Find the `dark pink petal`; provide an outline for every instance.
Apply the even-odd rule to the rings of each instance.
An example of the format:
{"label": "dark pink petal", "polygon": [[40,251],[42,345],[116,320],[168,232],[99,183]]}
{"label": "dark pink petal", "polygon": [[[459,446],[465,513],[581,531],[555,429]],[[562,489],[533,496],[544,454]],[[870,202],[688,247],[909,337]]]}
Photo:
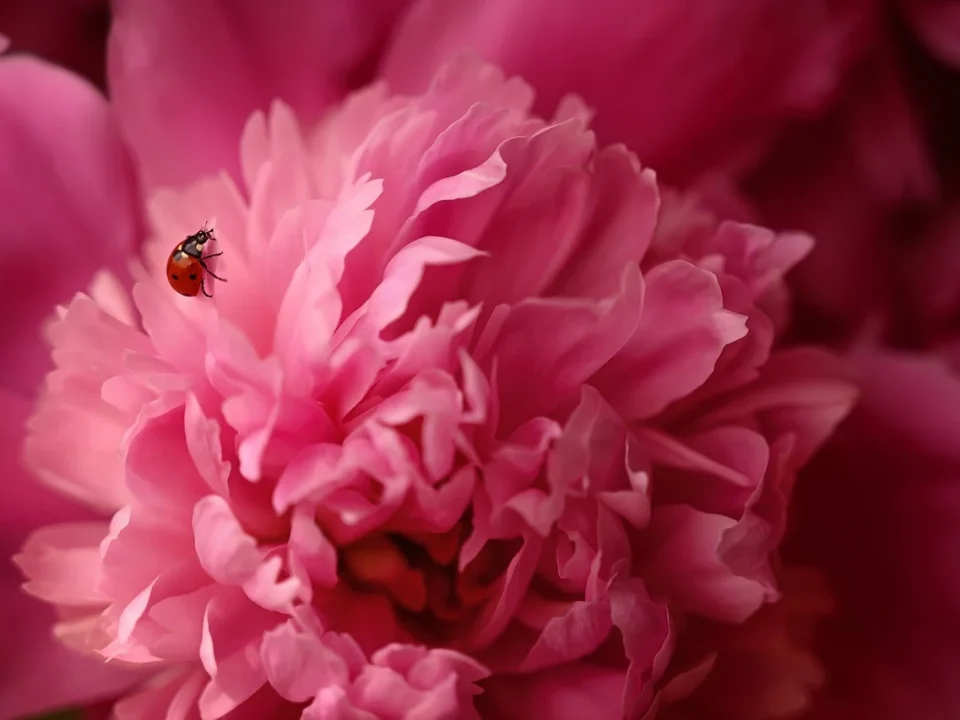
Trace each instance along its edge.
{"label": "dark pink petal", "polygon": [[[667,595],[673,605],[707,617],[728,622],[742,622],[760,608],[763,603],[777,599],[772,573],[767,563],[767,531],[748,518],[739,522],[726,516],[704,513],[682,505],[657,509],[647,530],[652,548],[649,558],[642,563],[642,575],[653,593]],[[739,546],[751,555],[752,564],[747,565],[748,574],[742,575],[727,560],[725,556]]]}
{"label": "dark pink petal", "polygon": [[561,404],[575,400],[580,386],[614,356],[632,336],[640,320],[644,294],[642,279],[637,269],[628,266],[622,276],[622,284],[618,294],[601,301],[556,299],[532,299],[523,301],[512,308],[491,351],[497,363],[503,431],[509,431],[527,418],[551,411]]}
{"label": "dark pink petal", "polygon": [[226,8],[213,1],[178,0],[159,5],[149,0],[124,0],[113,5],[114,18],[108,49],[109,85],[125,134],[134,147],[147,186],[186,184],[201,175],[225,168],[239,181],[238,145],[244,124],[254,109],[266,110],[275,97],[291,104],[302,121],[312,123],[363,75],[369,55],[375,52],[400,4],[394,0],[365,3],[362,10],[352,2],[317,3],[300,0],[280,11],[246,0]]}
{"label": "dark pink petal", "polygon": [[658,413],[671,402],[691,392],[704,383],[713,370],[723,348],[745,334],[743,318],[724,309],[721,291],[715,275],[680,260],[658,265],[647,274],[643,308],[638,325],[626,345],[597,374],[591,382],[603,392],[607,400],[628,419],[643,419]]}

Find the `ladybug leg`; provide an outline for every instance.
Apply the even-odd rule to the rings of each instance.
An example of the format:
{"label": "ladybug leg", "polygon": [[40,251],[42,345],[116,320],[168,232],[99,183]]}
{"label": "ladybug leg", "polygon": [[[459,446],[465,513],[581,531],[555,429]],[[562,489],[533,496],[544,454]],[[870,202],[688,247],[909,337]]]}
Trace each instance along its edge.
{"label": "ladybug leg", "polygon": [[212,299],[212,295],[206,290],[205,283],[204,284],[202,277],[201,279],[201,289],[204,295],[207,297]]}
{"label": "ladybug leg", "polygon": [[198,259],[203,269],[214,278],[223,282],[227,280],[213,273],[205,263],[204,260],[221,254],[223,253],[216,253],[216,254],[204,256],[205,257]]}

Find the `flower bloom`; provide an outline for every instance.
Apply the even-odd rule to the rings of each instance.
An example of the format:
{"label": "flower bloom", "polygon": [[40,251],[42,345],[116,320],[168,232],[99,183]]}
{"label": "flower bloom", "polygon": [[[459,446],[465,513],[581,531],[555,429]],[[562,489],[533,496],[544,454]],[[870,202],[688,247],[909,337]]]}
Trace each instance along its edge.
{"label": "flower bloom", "polygon": [[[531,88],[483,63],[465,59],[447,64],[421,96],[393,96],[380,84],[358,92],[305,132],[280,102],[248,120],[239,148],[240,183],[224,172],[149,198],[150,234],[131,296],[106,273],[59,312],[47,331],[56,365],[28,429],[26,461],[45,483],[109,516],[109,521],[52,526],[33,534],[18,557],[29,592],[58,606],[57,636],[77,650],[143,669],[151,678],[116,707],[118,718],[299,716],[306,718],[651,717],[727,668],[717,654],[737,650],[736,630],[781,596],[778,551],[794,476],[849,409],[855,395],[833,357],[812,349],[772,349],[789,310],[783,276],[811,248],[809,237],[718,220],[690,197],[659,189],[654,174],[620,145],[598,149],[582,103],[566,97],[550,121],[531,115]],[[163,266],[172,246],[207,223],[215,230],[221,282],[209,280],[213,299],[178,297],[167,284]],[[783,710],[776,693],[764,710]]]}

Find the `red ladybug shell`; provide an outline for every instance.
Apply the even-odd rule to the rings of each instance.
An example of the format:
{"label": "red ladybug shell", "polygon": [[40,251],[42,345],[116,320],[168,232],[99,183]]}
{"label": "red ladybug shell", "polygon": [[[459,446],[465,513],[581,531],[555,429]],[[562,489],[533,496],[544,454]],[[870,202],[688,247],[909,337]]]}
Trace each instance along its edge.
{"label": "red ladybug shell", "polygon": [[213,231],[205,228],[189,236],[175,247],[168,258],[166,270],[167,279],[171,287],[180,294],[189,297],[194,297],[203,292],[207,297],[211,297],[206,289],[204,279],[208,275],[222,281],[226,281],[213,273],[205,261],[223,254],[220,252],[204,255],[204,249],[207,242],[214,239]]}
{"label": "red ladybug shell", "polygon": [[202,274],[204,270],[199,259],[185,253],[181,244],[173,251],[168,259],[166,270],[168,282],[175,291],[184,296],[193,297],[200,293],[202,286]]}

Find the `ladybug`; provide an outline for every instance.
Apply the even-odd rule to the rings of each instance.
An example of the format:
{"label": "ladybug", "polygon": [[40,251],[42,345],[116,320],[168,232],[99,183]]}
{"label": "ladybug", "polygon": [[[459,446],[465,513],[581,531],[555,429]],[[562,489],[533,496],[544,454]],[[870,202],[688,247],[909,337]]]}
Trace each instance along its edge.
{"label": "ladybug", "polygon": [[222,252],[203,255],[203,250],[206,243],[215,239],[212,231],[205,227],[196,233],[189,236],[175,247],[168,258],[166,270],[168,282],[174,290],[184,296],[195,297],[202,291],[205,296],[212,297],[207,291],[204,284],[204,273],[208,274],[218,280],[225,281],[210,270],[205,261],[223,254]]}

